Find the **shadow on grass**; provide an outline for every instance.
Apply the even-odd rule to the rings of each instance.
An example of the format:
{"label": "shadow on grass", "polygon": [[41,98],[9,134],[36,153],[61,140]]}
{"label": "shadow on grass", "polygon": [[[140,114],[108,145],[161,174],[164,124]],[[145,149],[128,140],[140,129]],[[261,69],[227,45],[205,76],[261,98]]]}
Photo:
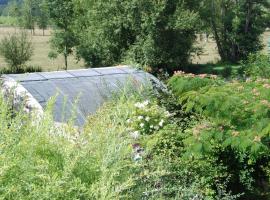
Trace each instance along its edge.
{"label": "shadow on grass", "polygon": [[23,68],[21,68],[15,71],[9,68],[4,68],[0,70],[0,74],[16,74],[29,73],[38,72],[42,72],[42,68],[38,66],[27,66]]}
{"label": "shadow on grass", "polygon": [[215,64],[192,64],[186,67],[185,67],[184,71],[188,73],[201,74],[212,74],[221,76],[225,78],[236,76],[240,73],[241,73],[241,65],[239,64],[220,63],[219,63]]}

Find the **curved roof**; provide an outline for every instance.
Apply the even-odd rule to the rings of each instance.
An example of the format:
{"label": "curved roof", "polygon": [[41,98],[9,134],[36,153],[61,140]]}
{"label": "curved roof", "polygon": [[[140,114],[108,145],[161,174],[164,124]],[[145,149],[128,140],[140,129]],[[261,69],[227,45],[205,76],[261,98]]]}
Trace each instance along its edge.
{"label": "curved roof", "polygon": [[84,124],[88,115],[93,113],[105,102],[107,98],[111,97],[113,93],[118,91],[126,85],[129,80],[135,88],[150,82],[150,80],[158,81],[155,77],[145,72],[126,66],[122,66],[118,67],[96,68],[87,69],[51,72],[42,72],[23,74],[14,74],[4,75],[4,80],[11,80],[16,82],[26,90],[32,98],[33,97],[44,110],[50,98],[56,96],[54,110],[54,120],[57,122],[67,122],[71,117],[75,117],[75,124],[81,126]]}

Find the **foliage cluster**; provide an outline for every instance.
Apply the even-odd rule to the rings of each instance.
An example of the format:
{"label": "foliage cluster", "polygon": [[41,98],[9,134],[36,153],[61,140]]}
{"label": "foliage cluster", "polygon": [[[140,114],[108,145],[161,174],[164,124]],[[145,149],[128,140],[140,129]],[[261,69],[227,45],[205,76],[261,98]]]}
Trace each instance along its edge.
{"label": "foliage cluster", "polygon": [[[130,1],[106,0],[23,0],[19,1],[11,1],[6,8],[5,15],[15,18],[21,27],[31,29],[34,35],[35,25],[45,30],[51,21],[55,26],[55,31],[51,46],[59,53],[64,54],[66,69],[68,55],[75,52],[78,59],[84,59],[89,67],[109,66],[121,63],[132,64],[138,64],[143,67],[150,68],[155,72],[162,68],[169,72],[179,69],[183,69],[190,61],[191,55],[199,54],[200,50],[196,45],[196,40],[199,33],[205,33],[214,37],[222,62],[232,63],[236,64],[247,58],[249,54],[259,52],[263,47],[260,37],[269,24],[270,15],[269,14],[270,4],[268,0],[204,0],[200,1],[170,0],[153,1],[149,0],[134,0]],[[229,67],[225,69],[225,76],[229,75],[232,69]]]}
{"label": "foliage cluster", "polygon": [[64,55],[65,63],[65,67],[67,71],[68,65],[68,55],[69,55],[73,52],[73,48],[77,43],[77,38],[74,33],[73,26],[75,19],[75,15],[74,5],[73,1],[67,0],[46,0],[47,3],[44,5],[47,5],[49,11],[48,12],[49,16],[57,27],[59,29],[55,30],[54,35],[51,41],[52,46],[55,50],[56,48],[57,53],[61,53]]}
{"label": "foliage cluster", "polygon": [[[115,102],[108,103],[94,115],[90,117],[87,126],[82,130],[78,130],[70,126],[55,126],[51,114],[53,104],[50,102],[44,116],[33,123],[32,118],[20,111],[11,111],[11,105],[0,97],[0,130],[1,134],[0,159],[1,170],[0,179],[0,198],[7,199],[117,199],[220,199],[237,199],[226,190],[226,183],[220,182],[224,177],[220,175],[225,170],[216,164],[214,159],[206,159],[192,162],[183,156],[185,152],[183,140],[186,136],[178,126],[169,120],[164,108],[160,107],[160,111],[154,111],[150,113],[153,119],[168,119],[166,124],[151,134],[143,134],[138,138],[134,138],[131,133],[133,126],[127,119],[134,119],[143,113],[133,112],[144,99],[131,95],[123,95]],[[155,99],[149,98],[149,108],[158,108]],[[142,159],[134,159],[139,150]],[[143,132],[143,127],[136,127],[139,131]]]}
{"label": "foliage cluster", "polygon": [[134,117],[127,120],[128,124],[132,131],[132,135],[137,138],[138,137],[139,137],[141,133],[142,135],[155,133],[154,132],[154,131],[158,131],[159,129],[163,128],[164,125],[166,125],[170,113],[165,110],[160,108],[158,105],[153,103],[147,100],[143,102],[138,102],[136,103],[134,108],[133,109],[133,115]]}
{"label": "foliage cluster", "polygon": [[199,16],[195,9],[199,3],[195,2],[187,2],[182,0],[172,1],[148,1],[137,0],[131,1],[86,1],[76,1],[76,12],[79,16],[76,21],[75,31],[79,39],[79,44],[76,48],[79,56],[85,59],[89,66],[101,66],[117,64],[123,61],[129,61],[141,64],[143,66],[147,66],[163,68],[177,68],[183,66],[188,62],[189,56],[193,50],[193,43],[196,38],[195,32],[198,24]]}
{"label": "foliage cluster", "polygon": [[247,60],[242,62],[242,67],[241,71],[243,71],[245,76],[249,78],[269,78],[270,76],[270,56],[261,54],[250,54]]}
{"label": "foliage cluster", "polygon": [[4,57],[10,68],[10,71],[14,73],[21,71],[24,67],[25,63],[30,60],[33,54],[33,46],[31,40],[26,32],[20,32],[20,33],[7,36],[2,39],[0,43],[0,54]]}
{"label": "foliage cluster", "polygon": [[16,24],[16,18],[12,17],[0,16],[0,25],[5,26],[15,26]]}
{"label": "foliage cluster", "polygon": [[[194,86],[190,87],[193,77],[189,77],[184,74],[176,74],[169,82],[173,92],[178,96],[178,100],[185,110],[185,111],[194,112],[201,116],[201,120],[196,125],[185,132],[189,136],[184,140],[187,150],[187,155],[198,159],[203,158],[215,158],[225,169],[227,176],[231,177],[228,186],[233,192],[244,193],[244,198],[249,199],[257,198],[264,199],[269,199],[269,192],[268,188],[269,182],[269,174],[268,170],[269,166],[269,111],[270,105],[269,92],[270,84],[269,79],[257,79],[253,80],[249,79],[245,82],[234,81],[230,82],[223,82],[219,81],[204,85],[208,78],[198,77],[193,82]],[[183,88],[189,88],[184,91]]]}
{"label": "foliage cluster", "polygon": [[49,17],[49,12],[46,0],[24,0],[22,1],[10,1],[6,7],[4,13],[9,19],[10,15],[11,17],[16,19],[15,24],[12,24],[22,27],[26,29],[30,29],[31,30],[34,35],[35,33],[35,28],[36,24],[39,28],[43,29],[43,36],[44,34],[44,29],[46,29],[48,25],[50,20]]}
{"label": "foliage cluster", "polygon": [[260,37],[267,27],[270,16],[269,14],[270,2],[267,0],[241,0],[237,1],[233,0],[205,0],[201,2],[201,7],[200,12],[204,23],[208,24],[207,27],[210,27],[212,33],[216,41],[220,57],[221,57],[222,61],[227,61],[234,63],[247,58],[250,53],[255,53],[262,49],[261,39]]}

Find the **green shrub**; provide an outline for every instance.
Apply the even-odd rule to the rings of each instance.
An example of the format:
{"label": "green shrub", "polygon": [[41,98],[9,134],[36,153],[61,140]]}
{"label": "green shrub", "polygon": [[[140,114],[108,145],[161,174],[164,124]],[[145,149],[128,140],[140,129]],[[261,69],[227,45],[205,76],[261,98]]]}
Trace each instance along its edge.
{"label": "green shrub", "polygon": [[270,78],[270,58],[268,55],[258,54],[251,54],[250,56],[249,54],[247,61],[242,62],[242,71],[244,71],[245,76],[249,77],[250,78]]}
{"label": "green shrub", "polygon": [[126,0],[120,2],[116,0],[110,1],[104,1],[100,0],[95,2],[84,0],[77,4],[78,5],[76,10],[78,15],[76,25],[76,34],[79,39],[79,44],[76,48],[78,55],[84,59],[89,66],[102,66],[116,64],[123,62],[138,63],[142,66],[150,66],[156,69],[163,68],[170,70],[176,69],[184,66],[189,60],[190,54],[196,50],[192,47],[196,39],[195,33],[198,26],[198,13],[194,10],[199,4],[198,2],[168,1],[163,0],[155,2],[150,0],[140,1],[142,0],[135,0],[131,2]]}
{"label": "green shrub", "polygon": [[[11,106],[0,97],[0,164],[1,168],[0,179],[0,199],[109,199],[189,199],[193,198],[200,199],[235,199],[237,196],[230,195],[226,188],[226,182],[222,182],[227,174],[223,166],[218,163],[216,159],[212,158],[197,160],[184,157],[186,150],[184,142],[188,135],[171,120],[172,116],[166,117],[167,113],[164,108],[158,106],[155,99],[149,98],[148,108],[151,112],[134,110],[137,102],[145,102],[137,95],[123,95],[119,99],[104,105],[95,115],[91,116],[85,128],[79,131],[67,125],[57,128],[53,123],[50,109],[52,105],[51,103],[43,118],[33,123],[29,116],[21,112],[10,112]],[[142,134],[140,138],[135,138],[130,135],[134,126],[139,129],[136,124],[128,123],[126,119],[133,119],[143,114],[151,115],[153,119],[166,119],[166,124],[151,134]],[[139,144],[141,148],[141,160],[134,159]],[[144,131],[143,127],[140,131]]]}
{"label": "green shrub", "polygon": [[[269,185],[269,174],[263,170],[268,167],[270,159],[269,154],[269,144],[270,102],[269,95],[270,81],[267,79],[259,79],[255,81],[240,82],[234,81],[221,84],[204,85],[198,86],[197,81],[190,86],[191,82],[186,82],[186,77],[175,75],[170,82],[173,91],[178,97],[178,101],[186,111],[192,111],[200,115],[202,120],[192,128],[185,131],[188,136],[183,142],[186,148],[187,156],[197,157],[197,159],[208,157],[218,159],[226,169],[227,173],[232,177],[229,183],[229,188],[235,193],[245,193],[245,198],[250,199],[258,198],[263,199],[269,198],[269,191],[265,185]],[[190,90],[183,91],[186,86]]]}
{"label": "green shrub", "polygon": [[156,104],[147,100],[146,101],[140,102],[135,103],[133,109],[133,116],[127,120],[127,121],[129,125],[132,129],[134,136],[141,134],[143,135],[146,134],[151,134],[158,130],[163,128],[166,124],[169,116],[170,116],[170,113],[163,109],[162,109]]}
{"label": "green shrub", "polygon": [[0,52],[5,59],[9,66],[12,72],[15,73],[22,70],[23,67],[26,62],[30,60],[30,59],[33,54],[33,47],[32,43],[29,38],[28,34],[25,32],[21,32],[18,34],[13,34],[5,37],[1,40],[0,45]]}
{"label": "green shrub", "polygon": [[180,96],[186,92],[191,91],[196,91],[202,88],[203,87],[210,87],[213,85],[218,85],[222,84],[222,81],[216,78],[219,78],[215,75],[202,74],[198,75],[192,74],[187,74],[181,71],[175,72],[175,74],[176,75],[169,79],[168,83],[171,88],[173,92],[176,96]]}
{"label": "green shrub", "polygon": [[25,68],[21,68],[14,72],[13,70],[8,68],[4,68],[0,70],[0,74],[4,74],[19,73],[27,73],[38,72],[42,72],[42,68],[39,66],[33,66],[28,65],[28,66],[23,67]]}
{"label": "green shrub", "polygon": [[0,25],[7,26],[15,26],[19,23],[17,23],[17,19],[14,17],[7,16],[9,17],[5,16],[0,16]]}

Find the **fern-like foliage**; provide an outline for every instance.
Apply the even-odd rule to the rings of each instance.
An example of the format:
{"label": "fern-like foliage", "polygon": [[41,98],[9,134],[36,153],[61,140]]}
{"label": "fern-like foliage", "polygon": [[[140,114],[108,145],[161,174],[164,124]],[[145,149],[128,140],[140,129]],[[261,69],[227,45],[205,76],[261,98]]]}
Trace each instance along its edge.
{"label": "fern-like foliage", "polygon": [[[268,166],[270,162],[269,150],[270,144],[270,79],[263,79],[251,80],[244,82],[235,81],[231,82],[227,82],[219,80],[213,80],[206,77],[202,78],[197,76],[193,77],[180,74],[182,75],[176,75],[169,81],[169,85],[178,97],[178,101],[183,107],[188,112],[192,111],[200,115],[203,119],[194,127],[186,131],[187,137],[184,142],[187,149],[187,157],[206,158],[210,156],[218,157],[221,163],[225,164],[231,171],[239,182],[234,184],[240,184],[249,191],[254,194],[262,188],[257,185],[256,181],[259,176],[260,172],[259,168]],[[269,173],[262,173],[265,177],[261,179],[269,181]]]}

